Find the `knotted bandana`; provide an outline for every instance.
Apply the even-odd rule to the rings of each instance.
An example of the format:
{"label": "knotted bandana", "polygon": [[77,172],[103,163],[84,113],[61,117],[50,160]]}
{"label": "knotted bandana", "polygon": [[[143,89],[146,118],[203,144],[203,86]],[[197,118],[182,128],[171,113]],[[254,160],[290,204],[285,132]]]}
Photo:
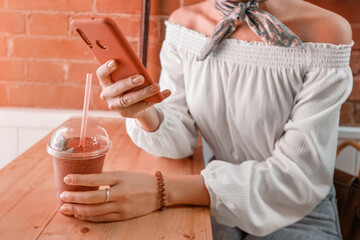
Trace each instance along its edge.
{"label": "knotted bandana", "polygon": [[236,29],[235,21],[239,21],[241,22],[246,21],[252,31],[258,35],[266,44],[285,47],[295,47],[303,45],[302,41],[295,34],[276,18],[269,13],[258,8],[258,4],[267,0],[252,0],[248,1],[234,0],[213,0],[216,8],[219,13],[225,17],[216,25],[215,29],[205,45],[197,59],[199,61],[206,59],[213,49],[217,47],[220,43],[231,35]]}

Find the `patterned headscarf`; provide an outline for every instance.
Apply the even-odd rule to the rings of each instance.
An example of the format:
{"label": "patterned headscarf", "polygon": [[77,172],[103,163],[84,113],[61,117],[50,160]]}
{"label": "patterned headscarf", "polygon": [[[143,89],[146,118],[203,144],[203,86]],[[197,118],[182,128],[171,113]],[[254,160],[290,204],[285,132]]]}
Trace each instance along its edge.
{"label": "patterned headscarf", "polygon": [[213,49],[217,47],[222,41],[230,36],[236,29],[235,21],[239,21],[241,22],[246,21],[252,31],[258,35],[266,44],[285,47],[295,47],[303,45],[302,41],[295,34],[276,18],[269,13],[258,8],[258,4],[267,0],[213,0],[216,8],[219,13],[225,17],[216,25],[216,26],[212,34],[203,48],[197,60],[202,60],[206,59]]}

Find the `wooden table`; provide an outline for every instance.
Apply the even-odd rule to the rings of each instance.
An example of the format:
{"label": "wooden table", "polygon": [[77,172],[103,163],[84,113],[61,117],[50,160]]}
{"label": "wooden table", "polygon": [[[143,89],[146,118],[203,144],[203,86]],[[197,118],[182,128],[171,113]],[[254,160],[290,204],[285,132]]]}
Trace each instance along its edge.
{"label": "wooden table", "polygon": [[[162,212],[158,211],[148,215],[131,220],[107,223],[93,223],[81,221],[74,218],[66,217],[57,212],[52,160],[46,151],[46,145],[50,138],[50,134],[40,141],[0,171],[0,239],[8,240],[41,239],[105,239],[123,239],[127,240],[136,239],[146,240],[153,239],[167,239],[171,240],[180,239],[212,239],[209,208],[185,206],[169,208]],[[180,160],[174,160],[152,156],[136,147],[126,134],[124,119],[106,119],[96,119],[107,130],[112,141],[112,148],[106,157],[104,171],[126,170],[154,173],[159,169],[165,174],[183,175],[190,174],[198,174],[203,167],[201,146],[197,147],[193,157]]]}

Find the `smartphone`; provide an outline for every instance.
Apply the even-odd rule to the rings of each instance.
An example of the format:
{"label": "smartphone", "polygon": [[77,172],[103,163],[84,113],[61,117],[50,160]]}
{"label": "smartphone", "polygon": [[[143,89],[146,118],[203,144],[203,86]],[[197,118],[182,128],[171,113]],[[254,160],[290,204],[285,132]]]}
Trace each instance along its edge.
{"label": "smartphone", "polygon": [[[145,87],[154,83],[150,75],[140,60],[123,34],[112,19],[103,17],[91,18],[77,18],[72,21],[72,26],[87,45],[98,60],[102,64],[112,59],[116,60],[119,64],[119,66],[111,75],[111,77],[114,82],[126,78],[130,76],[139,74],[143,76],[145,80],[143,84],[132,89],[129,91],[135,91]],[[143,100],[146,101],[156,103],[160,102],[164,99],[160,92]]]}

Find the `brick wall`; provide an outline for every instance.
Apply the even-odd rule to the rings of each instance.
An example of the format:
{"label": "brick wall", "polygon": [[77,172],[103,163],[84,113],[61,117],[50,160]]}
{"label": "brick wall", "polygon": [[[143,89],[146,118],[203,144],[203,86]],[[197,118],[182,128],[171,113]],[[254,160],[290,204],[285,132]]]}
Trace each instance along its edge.
{"label": "brick wall", "polygon": [[[138,53],[139,45],[141,10],[141,0],[0,0],[0,106],[31,107],[73,109],[81,109],[86,72],[95,73],[98,63],[85,45],[70,28],[70,22],[74,17],[95,16],[107,16],[113,18],[118,24],[134,48]],[[153,77],[157,80],[160,72],[159,53],[164,34],[164,20],[176,9],[193,1],[181,0],[152,0],[149,35],[148,68]],[[99,99],[101,89],[95,78],[92,93],[91,108],[100,110],[107,109],[106,104]]]}
{"label": "brick wall", "polygon": [[[138,52],[140,27],[141,0],[0,0],[0,106],[31,107],[73,109],[80,109],[82,105],[83,92],[86,72],[92,72],[95,78],[95,72],[98,64],[86,47],[68,25],[74,17],[93,16],[107,16],[113,18],[124,32],[134,49]],[[360,0],[355,0],[308,0],[314,3],[338,13],[351,22],[353,29],[353,37],[356,44],[353,49],[351,61],[354,77],[354,89],[348,101],[343,105],[340,121],[342,125],[360,124],[360,13]],[[157,79],[161,70],[158,57],[164,35],[164,22],[168,17],[170,13],[179,7],[196,3],[202,0],[151,0],[151,11],[149,37],[148,62],[148,68],[154,79]],[[106,104],[99,99],[101,88],[95,79],[92,91],[91,109],[103,110],[107,108]]]}

